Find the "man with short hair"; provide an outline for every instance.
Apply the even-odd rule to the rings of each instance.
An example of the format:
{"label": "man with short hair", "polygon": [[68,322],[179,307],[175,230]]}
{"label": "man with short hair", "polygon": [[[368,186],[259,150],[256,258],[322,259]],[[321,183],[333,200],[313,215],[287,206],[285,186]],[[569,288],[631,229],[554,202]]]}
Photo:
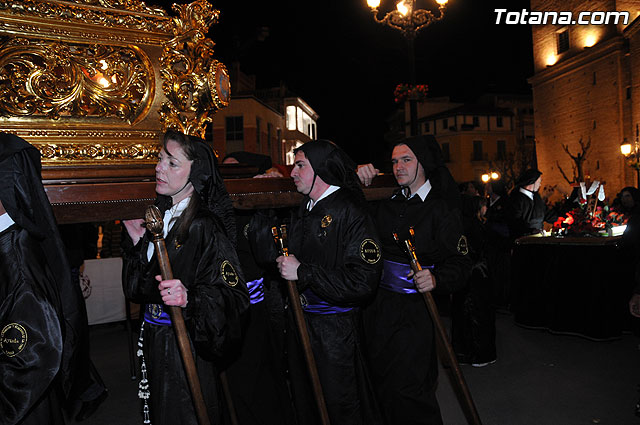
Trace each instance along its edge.
{"label": "man with short hair", "polygon": [[[360,308],[373,297],[379,279],[381,267],[381,252],[377,234],[355,171],[355,165],[341,149],[331,142],[323,140],[314,140],[296,149],[294,169],[291,174],[298,191],[305,196],[299,211],[293,216],[289,232],[290,240],[289,246],[290,256],[281,256],[276,259],[282,278],[296,282],[303,304],[304,314],[331,424],[381,424],[363,356],[360,330]],[[301,412],[297,405],[301,423],[318,420],[314,412]],[[295,395],[297,377],[292,377]]]}
{"label": "man with short hair", "polygon": [[[458,188],[444,164],[439,146],[431,135],[406,139],[394,147],[392,154],[393,173],[400,188],[391,199],[381,201],[375,216],[381,240],[383,255],[383,273],[376,299],[364,311],[365,333],[374,386],[386,424],[409,424],[442,425],[440,410],[435,394],[438,373],[434,324],[421,294],[437,289],[446,293],[462,289],[466,285],[471,263],[467,255],[468,246],[463,231],[460,209],[461,200]],[[402,240],[413,239],[417,257],[423,269],[415,274],[411,269],[406,252],[394,238],[394,233]],[[370,174],[372,167],[359,167],[359,175]],[[415,231],[415,238],[410,237],[410,227]]]}

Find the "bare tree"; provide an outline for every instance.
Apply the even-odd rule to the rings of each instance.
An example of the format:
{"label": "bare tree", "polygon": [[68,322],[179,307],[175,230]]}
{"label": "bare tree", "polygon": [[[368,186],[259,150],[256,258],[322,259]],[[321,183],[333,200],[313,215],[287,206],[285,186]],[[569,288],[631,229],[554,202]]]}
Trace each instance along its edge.
{"label": "bare tree", "polygon": [[568,145],[562,145],[564,151],[569,155],[573,162],[572,167],[573,177],[570,179],[560,165],[558,161],[555,162],[564,179],[570,184],[584,181],[584,162],[589,152],[591,144],[591,139],[589,138],[586,144],[581,137],[579,141],[580,150],[576,155],[572,154],[569,150]]}

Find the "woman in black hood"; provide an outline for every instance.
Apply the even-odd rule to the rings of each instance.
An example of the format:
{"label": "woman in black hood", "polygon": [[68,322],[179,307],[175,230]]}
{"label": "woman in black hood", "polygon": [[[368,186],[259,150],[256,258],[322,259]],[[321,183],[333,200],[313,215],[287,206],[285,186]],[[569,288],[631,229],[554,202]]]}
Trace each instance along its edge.
{"label": "woman in black hood", "polygon": [[149,232],[144,229],[142,220],[125,221],[128,236],[123,239],[123,288],[128,299],[145,305],[140,338],[143,375],[139,395],[145,401],[144,416],[154,424],[198,424],[170,318],[164,305],[181,306],[196,359],[196,365],[208,413],[213,423],[219,423],[222,416],[217,377],[222,358],[232,344],[238,343],[241,336],[241,317],[249,305],[248,295],[235,250],[235,227],[231,202],[217,168],[215,154],[203,140],[175,132],[168,132],[164,135],[156,172],[156,203],[164,215],[164,237],[174,276],[172,280],[162,280],[159,266]]}

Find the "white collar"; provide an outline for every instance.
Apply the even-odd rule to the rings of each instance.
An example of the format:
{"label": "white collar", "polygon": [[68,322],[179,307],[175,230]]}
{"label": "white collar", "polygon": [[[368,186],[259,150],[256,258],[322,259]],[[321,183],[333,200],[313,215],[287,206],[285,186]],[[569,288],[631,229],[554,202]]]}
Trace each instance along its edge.
{"label": "white collar", "polygon": [[[169,232],[173,226],[178,217],[182,214],[189,204],[190,196],[181,201],[177,204],[173,205],[170,209],[166,210],[164,215],[163,222],[163,237],[166,238]],[[147,250],[147,260],[150,262],[154,252],[154,243],[149,243]]]}
{"label": "white collar", "polygon": [[316,201],[314,201],[310,199],[307,205],[307,209],[310,211],[319,201],[327,197],[335,192],[340,189],[340,186],[330,185]]}
{"label": "white collar", "polygon": [[520,186],[519,191],[528,197],[529,197],[532,201],[534,197],[533,192],[526,189]]}
{"label": "white collar", "polygon": [[11,217],[10,217],[8,213],[3,213],[5,214],[0,215],[0,232],[5,230],[15,223]]}
{"label": "white collar", "polygon": [[[432,187],[429,180],[425,180],[427,181],[414,193],[408,198],[410,199],[417,195],[418,196],[420,197],[423,202],[426,198],[432,188]],[[409,188],[404,188],[403,190],[403,194],[406,198],[406,190]]]}

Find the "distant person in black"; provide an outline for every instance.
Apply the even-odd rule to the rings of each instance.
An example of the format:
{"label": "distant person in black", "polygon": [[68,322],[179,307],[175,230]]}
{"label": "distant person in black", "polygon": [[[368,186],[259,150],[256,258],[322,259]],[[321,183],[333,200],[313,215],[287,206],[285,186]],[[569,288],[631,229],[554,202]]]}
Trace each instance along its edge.
{"label": "distant person in black", "polygon": [[0,132],[0,377],[0,424],[41,425],[64,424],[62,406],[81,375],[86,372],[78,365],[89,359],[77,348],[88,330],[85,306],[79,286],[72,284],[71,274],[53,212],[42,185],[40,154],[38,150],[17,136]]}
{"label": "distant person in black", "polygon": [[[461,203],[460,192],[444,163],[438,143],[432,136],[421,136],[407,139],[395,146],[392,153],[393,172],[400,189],[389,199],[380,202],[375,216],[382,243],[383,259],[383,274],[375,300],[365,309],[365,331],[374,385],[387,424],[416,424],[433,425],[442,424],[439,405],[435,395],[438,372],[434,326],[421,293],[436,289],[448,293],[462,289],[466,285],[471,263],[467,256],[468,248],[462,225],[460,207]],[[396,232],[401,240],[409,239],[409,227],[414,227],[416,253],[423,270],[415,275],[411,270],[407,256],[392,235]],[[363,175],[377,170],[371,166],[363,166],[358,168],[361,181],[370,181],[371,176]]]}
{"label": "distant person in black", "polygon": [[507,216],[509,225],[510,237],[514,240],[519,237],[529,235],[538,234],[543,232],[544,222],[553,222],[555,217],[552,211],[547,210],[546,204],[540,196],[538,192],[541,186],[542,178],[542,173],[536,169],[527,169],[520,176],[516,182],[516,185],[510,194],[509,205],[509,212]]}

